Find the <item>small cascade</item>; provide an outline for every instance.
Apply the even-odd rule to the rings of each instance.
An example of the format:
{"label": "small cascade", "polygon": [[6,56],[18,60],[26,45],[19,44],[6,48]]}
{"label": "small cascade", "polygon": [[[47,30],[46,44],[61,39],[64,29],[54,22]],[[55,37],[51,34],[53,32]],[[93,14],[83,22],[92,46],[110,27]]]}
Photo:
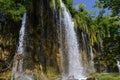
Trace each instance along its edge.
{"label": "small cascade", "polygon": [[87,43],[86,42],[87,38],[86,40],[86,36],[82,31],[81,35],[82,35],[83,47],[86,52],[87,52],[87,45],[86,47]]}
{"label": "small cascade", "polygon": [[86,45],[85,36],[83,32],[81,33],[82,35],[83,46],[85,50],[86,51],[87,51],[86,47],[87,49]]}
{"label": "small cascade", "polygon": [[91,68],[90,66],[91,72],[95,72],[94,63],[94,56],[92,48],[92,46],[90,46],[90,55],[91,59],[90,64]]}
{"label": "small cascade", "polygon": [[19,44],[17,52],[18,54],[22,54],[24,51],[24,40],[25,30],[26,18],[26,13],[24,13],[23,18],[22,25],[20,30],[19,39]]}
{"label": "small cascade", "polygon": [[66,51],[69,53],[64,53],[68,55],[68,71],[67,75],[66,73],[62,73],[64,74],[62,80],[69,80],[69,76],[70,78],[71,76],[75,78],[73,79],[77,79],[80,80],[84,78],[85,78],[85,77],[82,65],[82,61],[81,54],[80,54],[78,46],[79,46],[77,41],[77,37],[75,32],[74,29],[74,24],[73,22],[70,14],[67,10],[65,6],[61,0],[60,1],[60,3],[62,8],[61,12],[62,11],[61,21],[63,24],[64,27],[65,25],[65,35],[66,45],[68,50]]}
{"label": "small cascade", "polygon": [[119,72],[119,76],[120,74],[120,61],[117,60],[117,65]]}
{"label": "small cascade", "polygon": [[[23,71],[22,67],[23,63],[24,49],[24,41],[25,31],[26,17],[26,13],[24,13],[23,18],[22,24],[19,35],[19,44],[18,48],[17,53],[14,57],[13,68],[12,72],[12,76],[11,80],[16,80],[16,78],[18,75],[18,74],[22,73],[22,69]],[[17,80],[19,80],[18,78]]]}

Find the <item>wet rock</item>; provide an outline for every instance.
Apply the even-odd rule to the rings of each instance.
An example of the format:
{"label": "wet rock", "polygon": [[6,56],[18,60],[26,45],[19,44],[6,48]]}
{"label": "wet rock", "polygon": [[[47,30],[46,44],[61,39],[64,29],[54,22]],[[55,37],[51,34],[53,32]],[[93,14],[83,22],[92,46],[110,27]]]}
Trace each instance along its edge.
{"label": "wet rock", "polygon": [[94,77],[90,77],[85,80],[98,80],[98,79]]}

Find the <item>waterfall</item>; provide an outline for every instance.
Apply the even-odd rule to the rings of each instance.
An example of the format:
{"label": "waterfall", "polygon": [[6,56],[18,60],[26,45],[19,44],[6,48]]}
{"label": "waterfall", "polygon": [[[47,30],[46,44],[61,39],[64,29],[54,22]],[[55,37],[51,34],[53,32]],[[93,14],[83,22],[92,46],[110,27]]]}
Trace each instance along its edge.
{"label": "waterfall", "polygon": [[91,68],[90,68],[92,72],[95,72],[94,63],[94,57],[93,53],[92,46],[90,46],[90,55],[91,59],[90,64]]}
{"label": "waterfall", "polygon": [[24,40],[25,30],[26,18],[26,13],[24,13],[23,18],[22,25],[20,30],[19,39],[19,44],[17,52],[18,54],[22,54],[24,51]]}
{"label": "waterfall", "polygon": [[120,74],[120,61],[117,60],[117,65],[119,72],[119,76]]}
{"label": "waterfall", "polygon": [[87,45],[86,47],[87,43],[86,42],[87,38],[86,40],[86,36],[83,32],[81,33],[82,35],[83,47],[86,52],[87,52]]}
{"label": "waterfall", "polygon": [[17,73],[21,73],[22,71],[23,58],[24,52],[24,41],[25,31],[26,17],[26,13],[24,13],[23,17],[22,24],[19,34],[19,43],[17,53],[14,58],[13,67],[12,73],[12,77],[11,80],[15,80],[13,79],[16,78],[17,75],[18,77]]}
{"label": "waterfall", "polygon": [[60,4],[62,8],[61,13],[62,13],[61,20],[61,21],[65,27],[65,32],[66,44],[68,51],[67,49],[68,53],[64,53],[68,55],[68,73],[64,75],[63,76],[63,80],[65,80],[69,78],[70,77],[74,77],[75,79],[79,79],[80,80],[85,77],[83,73],[84,71],[83,70],[82,63],[81,54],[80,54],[78,46],[79,46],[77,40],[76,34],[74,30],[74,23],[73,22],[70,14],[67,10],[65,6],[61,0],[60,0]]}

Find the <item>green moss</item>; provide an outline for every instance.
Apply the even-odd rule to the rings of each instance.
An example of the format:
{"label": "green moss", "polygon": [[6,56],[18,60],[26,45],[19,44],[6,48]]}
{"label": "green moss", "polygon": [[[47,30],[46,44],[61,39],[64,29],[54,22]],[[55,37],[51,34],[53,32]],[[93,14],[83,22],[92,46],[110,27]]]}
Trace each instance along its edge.
{"label": "green moss", "polygon": [[100,76],[99,79],[100,80],[120,80],[120,77],[116,76],[118,77],[111,76],[113,75],[102,75],[104,76]]}
{"label": "green moss", "polygon": [[[50,8],[53,9],[54,9],[55,5],[57,7],[55,8],[60,8],[60,0],[50,0]],[[55,2],[54,3],[54,1],[55,1]]]}
{"label": "green moss", "polygon": [[56,0],[57,9],[58,8],[60,8],[60,0]]}
{"label": "green moss", "polygon": [[54,9],[55,6],[53,0],[51,0],[50,3],[50,8],[53,9]]}
{"label": "green moss", "polygon": [[120,77],[118,73],[113,73],[109,74],[109,73],[104,74],[94,73],[89,76],[98,78],[98,80],[120,80]]}

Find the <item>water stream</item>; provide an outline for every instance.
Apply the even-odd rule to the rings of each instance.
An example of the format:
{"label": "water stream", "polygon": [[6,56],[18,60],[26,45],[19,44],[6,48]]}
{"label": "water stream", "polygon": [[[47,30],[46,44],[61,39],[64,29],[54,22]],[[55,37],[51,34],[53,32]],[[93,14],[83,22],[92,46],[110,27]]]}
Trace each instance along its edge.
{"label": "water stream", "polygon": [[91,59],[90,63],[91,65],[90,66],[92,67],[90,68],[92,72],[95,72],[94,63],[94,56],[92,46],[90,46],[90,55]]}
{"label": "water stream", "polygon": [[72,20],[71,16],[69,12],[66,8],[63,2],[61,0],[60,3],[62,8],[61,12],[62,10],[61,14],[62,12],[61,21],[63,24],[65,28],[65,32],[66,44],[68,50],[66,51],[68,51],[67,56],[68,54],[68,73],[64,75],[68,75],[66,76],[63,75],[63,80],[65,80],[69,78],[70,77],[74,77],[76,79],[82,80],[80,79],[85,78],[85,75],[83,74],[84,72],[82,64],[82,60],[80,52],[78,47],[79,47],[77,40],[76,34],[74,28],[74,24]]}
{"label": "water stream", "polygon": [[24,41],[25,31],[26,17],[26,13],[24,13],[23,17],[22,24],[19,34],[19,43],[16,55],[14,57],[13,68],[12,72],[12,76],[11,80],[14,80],[18,75],[18,74],[22,73],[23,67],[22,68],[23,64],[24,48]]}

